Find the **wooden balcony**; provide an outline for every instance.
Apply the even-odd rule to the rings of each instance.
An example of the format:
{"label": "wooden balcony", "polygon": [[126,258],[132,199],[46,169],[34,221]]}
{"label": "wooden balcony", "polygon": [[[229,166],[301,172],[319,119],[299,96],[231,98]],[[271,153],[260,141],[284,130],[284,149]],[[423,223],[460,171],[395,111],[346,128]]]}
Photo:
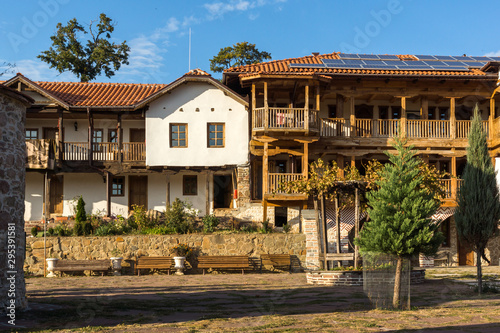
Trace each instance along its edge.
{"label": "wooden balcony", "polygon": [[[321,119],[320,135],[324,137],[362,137],[387,138],[399,135],[403,130],[401,120],[379,119],[356,119],[354,126],[351,126],[349,120],[341,118],[328,118],[326,119]],[[471,124],[471,120],[459,120],[455,121],[455,130],[452,131],[451,120],[406,120],[404,128],[407,138],[446,139],[467,139]],[[483,121],[483,128],[489,135],[489,121]],[[497,124],[498,120],[494,122]]]}
{"label": "wooden balcony", "polygon": [[301,108],[256,108],[252,110],[252,130],[255,132],[293,132],[294,134],[301,133],[308,133],[311,131],[319,131],[320,125],[319,118],[317,110],[313,110]]}
{"label": "wooden balcony", "polygon": [[[116,161],[116,162],[120,161],[121,154],[117,143],[101,142],[103,143],[92,143],[92,159],[95,161],[109,162]],[[63,158],[67,161],[87,161],[89,158],[89,144],[86,142],[64,142]],[[122,153],[124,162],[136,162],[145,161],[145,143],[137,143],[123,143]]]}
{"label": "wooden balcony", "polygon": [[274,200],[306,200],[307,196],[303,194],[299,193],[287,193],[279,190],[280,183],[283,183],[303,179],[303,173],[268,173],[268,189],[265,194],[263,198]]}
{"label": "wooden balcony", "polygon": [[38,139],[36,140],[26,140],[25,144],[26,148],[26,168],[33,169],[53,169],[55,164],[56,150],[54,140],[46,139]]}
{"label": "wooden balcony", "polygon": [[456,179],[441,179],[440,182],[441,185],[444,190],[444,197],[441,203],[445,206],[456,206],[457,202],[458,192],[463,182],[463,180],[462,179],[458,179],[454,178]]}

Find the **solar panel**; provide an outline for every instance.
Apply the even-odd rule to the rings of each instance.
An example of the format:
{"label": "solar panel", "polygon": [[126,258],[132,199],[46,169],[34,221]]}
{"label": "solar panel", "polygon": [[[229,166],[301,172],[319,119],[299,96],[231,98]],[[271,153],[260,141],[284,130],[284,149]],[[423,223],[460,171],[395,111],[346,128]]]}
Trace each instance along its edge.
{"label": "solar panel", "polygon": [[344,62],[346,65],[362,65],[363,63],[363,61],[358,59],[345,59]]}
{"label": "solar panel", "polygon": [[459,61],[473,61],[475,60],[471,57],[467,56],[454,56],[455,59]]}
{"label": "solar panel", "polygon": [[378,55],[379,57],[379,59],[384,60],[400,60],[398,59],[400,58],[395,55]]}
{"label": "solar panel", "polygon": [[359,58],[362,59],[380,59],[378,55],[370,54],[358,54]]}
{"label": "solar panel", "polygon": [[342,65],[344,64],[343,60],[335,59],[322,59],[322,62],[325,64],[337,64]]}
{"label": "solar panel", "polygon": [[479,68],[483,67],[486,63],[487,62],[470,61],[463,61],[458,64],[464,64],[466,66],[473,68]]}
{"label": "solar panel", "polygon": [[396,66],[401,64],[403,62],[400,60],[395,61],[393,60],[384,60],[383,62],[387,65],[389,65]]}
{"label": "solar panel", "polygon": [[435,57],[431,55],[416,55],[416,57],[420,60],[437,60],[436,57]]}
{"label": "solar panel", "polygon": [[380,60],[362,60],[365,65],[386,65]]}
{"label": "solar panel", "polygon": [[472,57],[474,60],[479,61],[485,61],[487,62],[492,60],[493,58],[488,57],[484,56],[479,56],[481,57]]}
{"label": "solar panel", "polygon": [[344,59],[359,59],[359,58],[358,54],[353,54],[342,53],[338,54],[339,58]]}
{"label": "solar panel", "polygon": [[492,61],[500,61],[500,57],[488,57],[494,60]]}
{"label": "solar panel", "polygon": [[455,60],[455,58],[451,56],[435,56],[436,59],[441,60],[450,61],[451,59],[451,61]]}
{"label": "solar panel", "polygon": [[325,68],[325,65],[323,64],[311,64],[295,63],[291,63],[290,66],[290,68]]}

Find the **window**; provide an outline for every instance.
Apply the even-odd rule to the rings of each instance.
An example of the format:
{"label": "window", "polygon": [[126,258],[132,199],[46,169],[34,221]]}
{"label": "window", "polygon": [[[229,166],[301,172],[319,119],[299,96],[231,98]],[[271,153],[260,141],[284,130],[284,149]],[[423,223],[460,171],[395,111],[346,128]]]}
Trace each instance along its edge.
{"label": "window", "polygon": [[174,148],[184,148],[188,146],[187,135],[188,124],[170,124],[170,146]]}
{"label": "window", "polygon": [[328,105],[328,118],[337,118],[337,106],[335,105]]}
{"label": "window", "polygon": [[183,178],[183,195],[197,195],[197,176],[195,175],[184,175]]}
{"label": "window", "polygon": [[117,143],[118,141],[118,135],[117,137],[118,132],[117,129],[108,129],[108,142],[113,143]]}
{"label": "window", "polygon": [[103,130],[101,129],[94,129],[93,131],[93,135],[92,142],[95,143],[102,143],[103,141]]}
{"label": "window", "polygon": [[26,129],[26,140],[33,140],[38,139],[38,129]]}
{"label": "window", "polygon": [[449,218],[447,219],[441,223],[440,228],[440,230],[443,234],[445,238],[443,241],[444,242],[440,245],[443,247],[450,247],[450,238],[451,240],[450,233],[450,219],[452,218]]}
{"label": "window", "polygon": [[224,147],[224,124],[222,123],[209,123],[208,126],[208,147],[216,148],[220,147]]}
{"label": "window", "polygon": [[126,177],[113,177],[111,187],[112,185],[111,192],[111,196],[124,196],[125,178]]}

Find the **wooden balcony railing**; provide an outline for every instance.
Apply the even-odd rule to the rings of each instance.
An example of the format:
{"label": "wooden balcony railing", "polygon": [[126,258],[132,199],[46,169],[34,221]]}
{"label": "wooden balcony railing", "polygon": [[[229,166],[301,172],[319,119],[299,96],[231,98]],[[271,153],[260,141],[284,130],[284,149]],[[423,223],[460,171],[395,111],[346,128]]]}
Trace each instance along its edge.
{"label": "wooden balcony railing", "polygon": [[319,118],[317,110],[307,110],[303,108],[268,108],[266,114],[266,108],[256,108],[252,110],[252,126],[253,130],[278,130],[307,131],[311,129],[315,130],[319,130]]}
{"label": "wooden balcony railing", "polygon": [[281,183],[302,179],[303,175],[302,173],[269,173],[269,188],[268,193],[284,193],[279,191],[278,190],[278,189]]}
{"label": "wooden balcony railing", "polygon": [[441,185],[445,192],[444,199],[457,199],[457,195],[463,181],[462,179],[440,179],[439,181]]}
{"label": "wooden balcony railing", "polygon": [[[101,142],[103,143],[93,143],[92,146],[93,149],[92,156],[93,161],[120,161],[120,155],[118,143]],[[89,157],[89,146],[87,142],[65,142],[63,154],[64,160],[71,161],[86,161]],[[145,143],[123,143],[123,161],[145,161]]]}
{"label": "wooden balcony railing", "polygon": [[56,146],[54,140],[48,139],[35,139],[33,140],[26,140],[25,144],[26,150],[26,167],[32,169],[53,169],[55,165],[55,160],[57,151]]}
{"label": "wooden balcony railing", "polygon": [[[352,129],[348,119],[338,118],[329,118],[325,119],[321,119],[320,135],[326,137],[331,137],[342,136],[346,137],[351,135],[351,130],[354,137],[371,137],[386,138],[396,136],[400,133],[401,124],[401,120],[377,119],[356,119],[355,125]],[[466,139],[470,128],[471,121],[467,120],[456,121],[456,129],[453,137],[451,130],[451,122],[448,120],[406,120],[406,134],[408,138],[420,138],[443,139],[451,138]],[[489,121],[483,121],[483,128],[489,136]],[[494,126],[500,126],[500,120],[495,120]]]}

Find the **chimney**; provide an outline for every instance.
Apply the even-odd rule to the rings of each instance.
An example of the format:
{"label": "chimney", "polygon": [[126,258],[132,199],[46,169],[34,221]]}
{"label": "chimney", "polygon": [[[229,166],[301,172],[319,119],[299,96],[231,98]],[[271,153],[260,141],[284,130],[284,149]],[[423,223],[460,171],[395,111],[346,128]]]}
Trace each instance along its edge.
{"label": "chimney", "polygon": [[312,52],[313,57],[314,56],[318,56],[319,54],[319,52]]}

